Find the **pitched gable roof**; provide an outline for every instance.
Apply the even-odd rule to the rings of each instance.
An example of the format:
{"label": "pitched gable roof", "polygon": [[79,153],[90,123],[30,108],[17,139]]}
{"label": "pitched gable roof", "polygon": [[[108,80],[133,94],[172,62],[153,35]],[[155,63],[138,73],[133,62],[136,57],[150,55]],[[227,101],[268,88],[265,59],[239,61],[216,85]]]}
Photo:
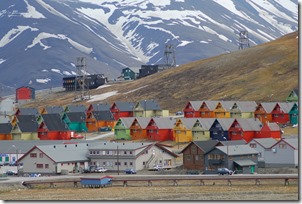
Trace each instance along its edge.
{"label": "pitched gable roof", "polygon": [[195,145],[203,151],[204,153],[205,154],[212,150],[213,149],[220,143],[218,140],[209,140],[207,141],[195,141],[191,142],[185,147],[184,148],[180,153],[182,153],[190,146],[194,144]]}
{"label": "pitched gable roof", "polygon": [[114,104],[115,104],[119,111],[124,112],[129,112],[133,111],[134,107],[135,104],[132,102],[115,102],[112,106],[113,108]]}
{"label": "pitched gable roof", "polygon": [[18,115],[17,118],[17,122],[16,126],[17,124],[21,132],[37,132],[39,126],[34,115]]}
{"label": "pitched gable roof", "polygon": [[68,118],[70,121],[71,122],[78,122],[82,123],[86,121],[86,114],[83,112],[66,112],[65,114]]}
{"label": "pitched gable roof", "polygon": [[292,147],[293,148],[297,150],[299,149],[299,143],[298,138],[283,138],[279,141],[283,141],[282,140]]}
{"label": "pitched gable roof", "polygon": [[98,103],[94,104],[91,104],[93,111],[110,111],[110,104],[106,103]]}
{"label": "pitched gable roof", "polygon": [[142,100],[138,102],[138,106],[140,106],[143,110],[147,111],[145,110],[161,110],[160,106],[157,101],[153,100]]}
{"label": "pitched gable roof", "polygon": [[154,120],[154,121],[156,124],[159,130],[160,129],[173,129],[176,119],[174,118],[163,117],[161,118],[153,118],[150,120]]}
{"label": "pitched gable roof", "polygon": [[271,113],[274,108],[276,104],[276,102],[264,102],[260,103],[260,104],[267,113]]}
{"label": "pitched gable roof", "polygon": [[214,120],[217,120],[223,129],[224,130],[228,130],[234,121],[236,119],[232,118],[218,118]]}
{"label": "pitched gable roof", "polygon": [[189,102],[194,110],[198,111],[199,110],[201,106],[203,101],[189,101]]}
{"label": "pitched gable roof", "polygon": [[145,129],[148,125],[151,119],[150,117],[136,117],[136,119],[142,129]]}
{"label": "pitched gable roof", "polygon": [[181,121],[185,128],[191,130],[196,122],[197,120],[197,118],[179,118],[181,119],[177,119]]}
{"label": "pitched gable roof", "polygon": [[132,124],[135,119],[135,117],[122,117],[118,119],[123,123],[126,128],[130,128]]}
{"label": "pitched gable roof", "polygon": [[92,111],[93,116],[94,116],[97,121],[113,121],[115,120],[112,113],[109,111]]}
{"label": "pitched gable roof", "polygon": [[33,115],[37,117],[40,115],[40,114],[37,108],[18,108],[17,113],[18,111],[18,115]]}
{"label": "pitched gable roof", "polygon": [[270,138],[255,138],[249,142],[249,144],[253,142],[256,142],[257,143],[264,148],[268,149],[275,145],[278,141],[276,139]]}
{"label": "pitched gable roof", "polygon": [[233,104],[235,105],[236,104],[238,108],[241,112],[254,112],[256,110],[257,104],[255,101],[237,101]]}
{"label": "pitched gable roof", "polygon": [[68,112],[86,112],[87,108],[83,105],[67,105],[65,109],[67,113]]}
{"label": "pitched gable roof", "polygon": [[197,119],[203,127],[205,130],[209,130],[213,124],[215,120],[215,118],[197,118]]}
{"label": "pitched gable roof", "polygon": [[216,107],[219,101],[210,101],[206,100],[202,102],[205,103],[209,110],[214,110]]}
{"label": "pitched gable roof", "polygon": [[259,152],[253,148],[252,148],[247,145],[229,145],[225,146],[217,146],[215,147],[224,153],[229,155],[230,156],[241,155],[258,154]]}
{"label": "pitched gable roof", "polygon": [[67,125],[61,118],[60,114],[56,113],[54,114],[44,114],[42,115],[43,121],[42,123],[44,123],[50,132],[51,131],[67,131],[69,130]]}
{"label": "pitched gable roof", "polygon": [[46,112],[49,113],[59,113],[60,114],[64,112],[64,108],[60,106],[48,106],[46,107],[45,108]]}
{"label": "pitched gable roof", "polygon": [[262,124],[258,118],[236,118],[235,120],[238,122],[242,129],[242,130],[247,131],[260,131],[263,125]]}
{"label": "pitched gable roof", "polygon": [[10,134],[12,130],[12,127],[11,123],[0,123],[0,134]]}
{"label": "pitched gable roof", "polygon": [[289,113],[294,105],[296,103],[292,102],[279,102],[277,103],[284,112],[285,113]]}

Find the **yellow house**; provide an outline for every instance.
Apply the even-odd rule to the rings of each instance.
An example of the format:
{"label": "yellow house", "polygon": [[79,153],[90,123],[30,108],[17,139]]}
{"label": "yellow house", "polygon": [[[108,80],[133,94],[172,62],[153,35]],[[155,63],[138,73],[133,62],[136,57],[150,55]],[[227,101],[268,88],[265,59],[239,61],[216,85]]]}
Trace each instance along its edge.
{"label": "yellow house", "polygon": [[214,110],[214,117],[217,118],[230,118],[230,111],[233,106],[235,102],[236,101],[219,101],[215,109]]}
{"label": "yellow house", "polygon": [[133,109],[133,116],[136,117],[156,117],[160,116],[165,117],[169,116],[169,110],[162,110],[156,100],[143,100],[136,103]]}
{"label": "yellow house", "polygon": [[39,140],[38,135],[38,126],[39,126],[34,115],[19,115],[14,118],[14,122],[11,134],[12,134],[12,140]]}
{"label": "yellow house", "polygon": [[256,109],[257,105],[258,104],[254,101],[236,101],[233,105],[231,109],[230,110],[230,117],[233,118],[254,118],[254,113]]}
{"label": "yellow house", "polygon": [[192,129],[197,119],[198,118],[180,118],[176,119],[175,125],[173,129],[173,141],[174,141],[178,143],[186,142],[190,142],[193,140],[192,135]]}
{"label": "yellow house", "polygon": [[215,120],[215,118],[197,118],[197,119],[194,125],[193,126],[192,131],[192,135],[193,141],[204,141],[211,140],[210,135],[210,129]]}

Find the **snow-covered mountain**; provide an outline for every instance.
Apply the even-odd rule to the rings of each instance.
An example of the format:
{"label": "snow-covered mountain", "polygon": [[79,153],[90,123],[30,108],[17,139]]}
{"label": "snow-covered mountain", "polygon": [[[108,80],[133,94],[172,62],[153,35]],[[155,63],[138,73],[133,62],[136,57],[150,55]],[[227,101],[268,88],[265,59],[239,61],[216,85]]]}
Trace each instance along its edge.
{"label": "snow-covered mountain", "polygon": [[90,74],[101,73],[109,78],[116,78],[124,67],[138,67],[142,64],[160,64],[164,63],[165,44],[172,44],[175,49],[176,64],[181,65],[189,62],[214,56],[238,50],[239,31],[248,30],[250,46],[254,46],[277,38],[291,32],[298,30],[298,0],[117,0],[113,1],[97,0],[10,0],[0,2],[0,84],[15,88],[26,85],[39,89],[61,86],[63,77],[76,73],[76,57],[85,57],[87,62],[87,69]]}

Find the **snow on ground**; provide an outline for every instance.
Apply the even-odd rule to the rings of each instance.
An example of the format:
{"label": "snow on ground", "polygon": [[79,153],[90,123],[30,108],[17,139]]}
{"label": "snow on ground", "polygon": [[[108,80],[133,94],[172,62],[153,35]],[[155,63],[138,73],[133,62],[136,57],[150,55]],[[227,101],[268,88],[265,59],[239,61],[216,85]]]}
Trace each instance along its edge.
{"label": "snow on ground", "polygon": [[37,84],[38,83],[42,83],[46,84],[50,81],[52,80],[48,78],[44,79],[36,79]]}
{"label": "snow on ground", "polygon": [[1,64],[7,60],[1,59],[0,60],[0,64]]}
{"label": "snow on ground", "polygon": [[95,89],[99,89],[111,86],[112,85],[102,85],[98,87]]}
{"label": "snow on ground", "polygon": [[35,9],[35,7],[31,6],[28,2],[27,0],[24,0],[27,6],[27,12],[23,13],[20,13],[20,15],[21,15],[25,18],[36,18],[34,19],[46,18],[46,17]]}
{"label": "snow on ground", "polygon": [[104,100],[108,98],[117,94],[119,93],[116,91],[110,91],[112,92],[108,92],[103,94],[95,95],[91,96],[92,99],[91,99],[86,102],[90,103],[91,102]]}
{"label": "snow on ground", "polygon": [[54,72],[58,73],[62,75],[61,71],[57,69],[51,69],[52,72]]}
{"label": "snow on ground", "polygon": [[136,89],[123,93],[124,94],[126,94],[137,91],[137,90],[147,87],[149,85],[145,85],[145,86],[140,87]]}
{"label": "snow on ground", "polygon": [[24,32],[25,30],[30,29],[32,31],[38,31],[38,29],[37,28],[33,28],[29,26],[17,26],[17,28],[14,28],[12,29],[3,36],[4,37],[0,39],[0,47],[4,47],[4,46],[12,41]]}

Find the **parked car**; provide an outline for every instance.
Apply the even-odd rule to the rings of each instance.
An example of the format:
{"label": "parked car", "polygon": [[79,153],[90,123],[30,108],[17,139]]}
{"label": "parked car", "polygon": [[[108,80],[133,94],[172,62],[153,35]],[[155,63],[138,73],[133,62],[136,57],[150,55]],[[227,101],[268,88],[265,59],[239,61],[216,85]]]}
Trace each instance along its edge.
{"label": "parked car", "polygon": [[105,132],[110,131],[113,129],[110,127],[103,127],[99,128],[100,133],[101,132]]}
{"label": "parked car", "polygon": [[177,115],[183,115],[183,112],[182,111],[178,111],[174,114]]}
{"label": "parked car", "polygon": [[157,165],[152,168],[156,171],[163,170],[163,166],[161,165]]}
{"label": "parked car", "polygon": [[15,171],[11,170],[7,170],[6,173],[6,175],[17,175],[19,174]]}
{"label": "parked car", "polygon": [[232,175],[233,173],[233,171],[228,169],[229,168],[218,168],[217,173],[220,175],[229,174],[227,175]]}
{"label": "parked car", "polygon": [[95,170],[95,172],[98,172],[103,173],[109,170],[105,169],[107,168],[101,167],[97,167]]}
{"label": "parked car", "polygon": [[136,174],[136,171],[133,169],[126,169],[124,172],[127,174]]}

